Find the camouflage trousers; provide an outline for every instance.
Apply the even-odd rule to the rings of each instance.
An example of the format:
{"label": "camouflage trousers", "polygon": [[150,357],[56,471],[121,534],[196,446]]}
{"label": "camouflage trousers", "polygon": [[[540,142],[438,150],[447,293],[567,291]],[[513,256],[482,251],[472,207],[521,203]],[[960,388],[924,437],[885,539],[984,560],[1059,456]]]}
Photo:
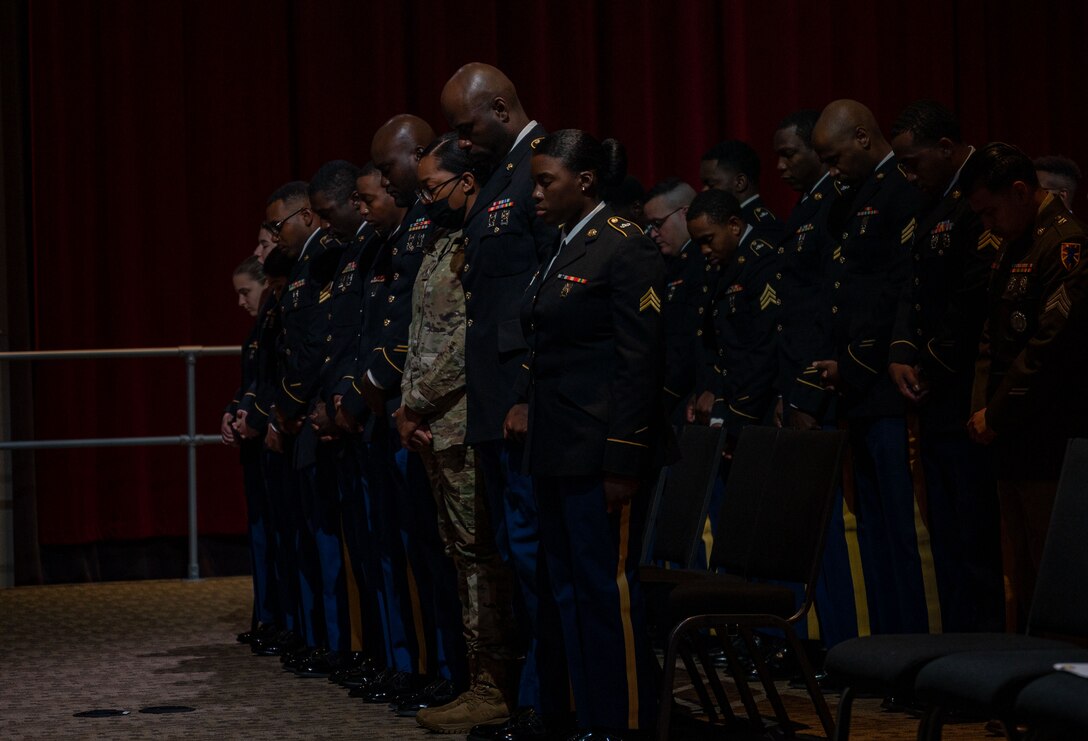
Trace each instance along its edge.
{"label": "camouflage trousers", "polygon": [[444,450],[422,449],[421,456],[437,503],[439,531],[447,553],[453,559],[457,572],[459,597],[462,605],[462,620],[470,670],[474,674],[490,674],[492,683],[501,685],[508,663],[516,657],[513,640],[512,578],[509,570],[502,562],[495,544],[482,481],[477,475],[474,450],[466,445],[456,445]]}

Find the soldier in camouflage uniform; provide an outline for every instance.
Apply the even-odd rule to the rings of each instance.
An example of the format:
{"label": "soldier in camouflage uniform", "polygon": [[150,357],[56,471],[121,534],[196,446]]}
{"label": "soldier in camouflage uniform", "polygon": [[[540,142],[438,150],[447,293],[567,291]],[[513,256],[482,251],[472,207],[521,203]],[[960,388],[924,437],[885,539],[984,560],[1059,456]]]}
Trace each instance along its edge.
{"label": "soldier in camouflage uniform", "polygon": [[464,344],[466,332],[465,295],[460,279],[466,240],[463,230],[464,218],[478,191],[469,156],[457,148],[455,137],[448,135],[436,140],[425,152],[419,164],[420,193],[435,232],[424,250],[424,258],[414,285],[407,357],[401,385],[403,406],[395,413],[403,445],[420,453],[438,504],[439,529],[444,543],[457,568],[465,640],[471,674],[471,687],[447,705],[419,709],[416,721],[429,730],[446,733],[465,732],[478,723],[501,723],[510,715],[504,696],[508,664],[514,659],[508,632],[512,624],[512,583],[495,546],[482,484],[478,482],[473,449],[464,443],[467,415]]}

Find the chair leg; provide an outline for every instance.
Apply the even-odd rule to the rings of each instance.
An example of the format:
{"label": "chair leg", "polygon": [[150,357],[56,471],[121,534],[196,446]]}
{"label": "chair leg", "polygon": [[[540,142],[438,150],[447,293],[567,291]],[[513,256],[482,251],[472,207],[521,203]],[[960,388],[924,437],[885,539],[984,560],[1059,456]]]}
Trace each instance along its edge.
{"label": "chair leg", "polygon": [[791,738],[794,734],[794,730],[772,677],[764,659],[755,643],[751,630],[744,626],[738,626],[738,630],[743,639],[748,650],[751,655],[758,675],[783,733]]}
{"label": "chair leg", "polygon": [[1001,722],[1004,730],[1007,741],[1022,741],[1027,734],[1021,733],[1018,728],[1017,723],[1012,718],[1001,718]]}
{"label": "chair leg", "polygon": [[942,736],[944,711],[942,707],[938,706],[931,706],[924,714],[919,724],[918,733],[917,737],[918,741],[940,741]]}
{"label": "chair leg", "polygon": [[707,716],[709,721],[713,723],[717,721],[717,714],[712,700],[711,699],[690,651],[686,647],[680,651],[680,657],[691,680],[694,689]]}
{"label": "chair leg", "polygon": [[700,642],[698,648],[698,656],[711,689],[714,694],[720,708],[723,720],[730,721],[735,721],[736,717],[729,702],[724,688],[718,676],[717,671],[707,652],[705,642]]}
{"label": "chair leg", "polygon": [[791,627],[786,627],[785,633],[795,653],[810,696],[827,737],[830,738],[834,735],[835,725],[824,695],[815,678],[815,672],[796,634]]}
{"label": "chair leg", "polygon": [[737,653],[730,640],[728,635],[723,632],[719,635],[727,661],[730,674],[734,680],[739,694],[750,720],[758,730],[762,730],[764,726],[763,720],[746,679]]}
{"label": "chair leg", "polygon": [[675,669],[680,636],[675,629],[669,636],[667,641],[662,675],[657,730],[657,741],[668,741],[673,700],[673,687],[675,676]]}
{"label": "chair leg", "polygon": [[837,715],[835,731],[833,738],[834,741],[848,741],[852,711],[852,705],[854,698],[854,689],[848,685],[843,691],[841,695],[837,710]]}

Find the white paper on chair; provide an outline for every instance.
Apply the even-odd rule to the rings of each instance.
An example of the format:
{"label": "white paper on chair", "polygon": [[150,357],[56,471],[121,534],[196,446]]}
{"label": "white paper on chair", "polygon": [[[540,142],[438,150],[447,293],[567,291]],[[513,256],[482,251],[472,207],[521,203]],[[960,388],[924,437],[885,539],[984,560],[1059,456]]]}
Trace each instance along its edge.
{"label": "white paper on chair", "polygon": [[1070,673],[1083,678],[1088,678],[1088,663],[1061,663],[1053,665],[1055,670]]}

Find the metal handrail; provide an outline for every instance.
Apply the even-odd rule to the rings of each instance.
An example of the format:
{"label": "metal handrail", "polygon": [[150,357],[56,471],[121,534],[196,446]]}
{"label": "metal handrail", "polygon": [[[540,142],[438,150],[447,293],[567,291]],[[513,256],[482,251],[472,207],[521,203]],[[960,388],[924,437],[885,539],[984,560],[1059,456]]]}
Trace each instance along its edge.
{"label": "metal handrail", "polygon": [[197,548],[197,513],[196,446],[204,444],[218,442],[220,435],[197,435],[196,430],[196,359],[202,356],[228,356],[241,354],[240,346],[204,346],[194,345],[172,347],[0,352],[0,363],[11,361],[56,360],[156,357],[181,357],[186,361],[187,391],[187,434],[172,436],[123,437],[111,438],[80,438],[53,440],[17,441],[0,440],[0,451],[11,450],[182,445],[188,447],[188,540],[189,550],[188,579],[200,579]]}

